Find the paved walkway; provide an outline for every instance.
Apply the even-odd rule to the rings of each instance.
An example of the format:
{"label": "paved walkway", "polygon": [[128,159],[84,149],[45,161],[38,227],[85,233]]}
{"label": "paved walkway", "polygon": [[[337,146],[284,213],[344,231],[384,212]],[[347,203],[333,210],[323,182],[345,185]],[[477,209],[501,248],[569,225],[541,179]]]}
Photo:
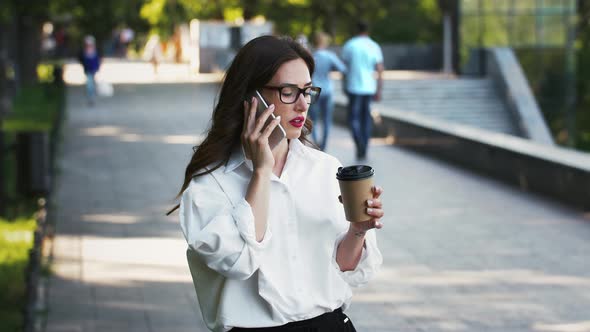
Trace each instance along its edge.
{"label": "paved walkway", "polygon": [[[367,161],[377,169],[377,182],[385,188],[386,227],[377,235],[384,258],[383,269],[368,287],[357,290],[349,313],[360,332],[405,331],[590,331],[590,217],[560,205],[433,159],[375,141]],[[193,145],[207,125],[215,91],[213,83],[176,85],[116,85],[114,97],[100,100],[93,109],[86,105],[81,87],[70,87],[68,93],[68,114],[65,124],[55,197],[57,228],[54,251],[55,259],[49,292],[48,331],[204,331],[184,255],[185,245],[175,216],[165,217],[164,212],[171,205]],[[327,148],[345,164],[354,163],[352,142],[346,130],[336,128]]]}

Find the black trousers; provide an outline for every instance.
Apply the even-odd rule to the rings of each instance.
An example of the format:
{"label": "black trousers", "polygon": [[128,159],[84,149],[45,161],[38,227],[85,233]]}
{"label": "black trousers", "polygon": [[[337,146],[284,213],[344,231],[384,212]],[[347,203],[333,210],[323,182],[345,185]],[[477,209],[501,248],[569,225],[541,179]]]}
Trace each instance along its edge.
{"label": "black trousers", "polygon": [[232,332],[357,332],[350,319],[343,312],[340,307],[332,312],[326,313],[317,317],[301,321],[291,322],[281,326],[261,328],[234,328],[229,331]]}

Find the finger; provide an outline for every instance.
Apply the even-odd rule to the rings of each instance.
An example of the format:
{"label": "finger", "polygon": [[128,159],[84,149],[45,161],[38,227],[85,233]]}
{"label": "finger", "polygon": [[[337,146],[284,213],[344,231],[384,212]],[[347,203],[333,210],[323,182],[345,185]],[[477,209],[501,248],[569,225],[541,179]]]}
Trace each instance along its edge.
{"label": "finger", "polygon": [[377,218],[382,218],[384,214],[383,210],[379,208],[366,208],[366,213],[370,216]]}
{"label": "finger", "polygon": [[247,132],[249,116],[249,106],[247,101],[244,101],[244,117],[242,133],[241,140],[242,138],[242,146],[246,155],[247,158],[251,157],[250,156],[249,146],[247,143]]}
{"label": "finger", "polygon": [[382,222],[377,218],[373,219],[371,219],[369,220],[367,225],[368,229],[372,229],[374,228],[381,229],[383,226]]}
{"label": "finger", "polygon": [[250,130],[254,125],[254,113],[252,113],[252,105],[249,101],[244,101],[244,119],[242,135],[242,145],[244,149],[245,154],[248,159],[250,159],[252,154],[251,153],[250,144],[248,144],[248,138]]}
{"label": "finger", "polygon": [[379,229],[383,227],[383,225],[378,218],[374,218],[370,219],[361,223],[358,223],[361,231],[367,231],[371,229],[375,228]]}
{"label": "finger", "polygon": [[269,138],[273,130],[277,127],[280,122],[281,118],[282,117],[278,116],[273,119],[273,120],[264,130],[261,135],[260,138],[267,139]]}
{"label": "finger", "polygon": [[368,199],[366,202],[367,207],[380,208],[382,207],[382,203],[380,199],[376,198],[372,198],[374,199]]}
{"label": "finger", "polygon": [[256,125],[253,132],[256,133],[261,133],[266,122],[271,113],[273,112],[275,107],[274,105],[270,105],[258,118],[256,121]]}
{"label": "finger", "polygon": [[242,133],[245,134],[246,134],[247,124],[248,126],[249,114],[249,105],[248,101],[244,101],[243,103],[244,113]]}
{"label": "finger", "polygon": [[249,102],[245,101],[245,107],[246,105],[247,112],[245,117],[244,130],[242,134],[242,140],[243,140],[247,156],[250,152],[251,136],[255,126],[256,108],[256,103],[257,101],[253,96]]}
{"label": "finger", "polygon": [[378,199],[383,192],[383,188],[382,188],[378,186],[374,186],[372,187],[373,197]]}
{"label": "finger", "polygon": [[247,126],[247,130],[248,128],[247,134],[251,133],[255,127],[256,113],[258,102],[257,98],[252,97],[249,104],[249,108]]}

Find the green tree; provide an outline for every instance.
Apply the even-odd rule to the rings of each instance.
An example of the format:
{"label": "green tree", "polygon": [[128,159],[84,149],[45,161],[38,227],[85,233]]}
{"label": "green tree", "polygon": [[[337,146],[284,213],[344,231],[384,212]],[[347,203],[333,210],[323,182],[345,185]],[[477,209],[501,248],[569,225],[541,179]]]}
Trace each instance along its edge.
{"label": "green tree", "polygon": [[367,21],[371,27],[371,34],[378,42],[391,43],[437,42],[441,40],[442,30],[440,12],[436,0],[400,1],[378,0],[353,1],[347,0],[294,0],[284,1],[260,0],[258,3],[261,14],[274,23],[278,33],[295,36],[300,33],[311,34],[318,30],[325,31],[335,37],[335,43],[339,45],[355,33],[355,23],[360,19]]}
{"label": "green tree", "polygon": [[442,21],[441,12],[435,0],[424,0],[416,2],[396,1],[391,1],[385,10],[377,11],[378,15],[375,21],[373,32],[375,39],[380,42],[407,43],[434,43],[442,41]]}
{"label": "green tree", "polygon": [[590,2],[582,0],[578,0],[578,28],[577,26],[579,48],[577,54],[577,100],[576,123],[576,147],[590,152],[590,59]]}
{"label": "green tree", "polygon": [[114,0],[52,0],[50,4],[49,12],[52,17],[70,17],[68,31],[71,35],[74,42],[80,44],[81,40],[84,35],[93,35],[97,39],[99,46],[111,38],[113,29],[124,25],[130,27],[136,31],[143,32],[149,30],[149,25],[139,14],[142,5],[144,4],[145,0],[128,0],[124,1]]}
{"label": "green tree", "polygon": [[31,0],[26,2],[15,0],[7,0],[0,2],[0,24],[6,24],[13,27],[11,33],[3,33],[8,45],[14,47],[13,57],[15,73],[15,82],[19,85],[27,85],[37,82],[37,76],[36,67],[40,57],[40,41],[41,27],[47,16],[48,0]]}

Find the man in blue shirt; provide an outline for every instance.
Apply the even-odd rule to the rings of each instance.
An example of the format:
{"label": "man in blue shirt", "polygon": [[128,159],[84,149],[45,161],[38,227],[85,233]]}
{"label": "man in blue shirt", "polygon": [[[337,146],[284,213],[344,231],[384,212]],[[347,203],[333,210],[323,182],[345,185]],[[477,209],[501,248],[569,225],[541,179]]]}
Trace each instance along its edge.
{"label": "man in blue shirt", "polygon": [[[342,52],[342,57],[348,69],[346,76],[345,88],[349,98],[349,114],[348,119],[357,150],[357,159],[365,159],[372,129],[372,120],[370,112],[370,104],[371,100],[379,101],[381,99],[382,83],[383,59],[382,51],[378,44],[371,39],[368,34],[368,24],[364,22],[357,23],[358,34],[345,43]],[[375,71],[377,72],[377,80],[374,75]]]}

